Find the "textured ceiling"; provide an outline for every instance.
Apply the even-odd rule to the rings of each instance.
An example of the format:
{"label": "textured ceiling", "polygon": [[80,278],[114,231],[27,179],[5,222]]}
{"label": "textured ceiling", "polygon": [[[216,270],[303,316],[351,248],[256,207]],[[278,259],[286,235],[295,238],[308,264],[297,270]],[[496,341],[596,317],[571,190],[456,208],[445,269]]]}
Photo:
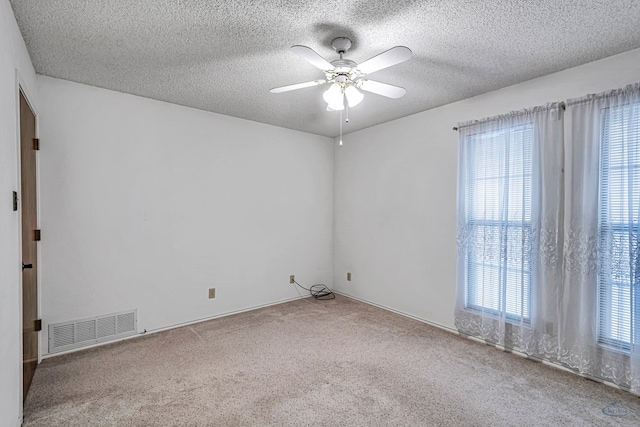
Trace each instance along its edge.
{"label": "textured ceiling", "polygon": [[354,45],[345,57],[360,62],[396,45],[408,46],[414,52],[411,60],[371,75],[372,79],[405,87],[408,92],[402,99],[389,99],[366,92],[364,101],[350,111],[350,123],[343,129],[347,133],[574,66],[640,47],[640,0],[477,0],[381,1],[313,0],[244,1],[240,0],[97,0],[10,0],[37,73],[265,123],[330,136],[339,134],[338,112],[327,112],[321,95],[326,85],[273,95],[269,88],[323,78],[323,73],[289,51],[290,45],[307,45],[330,61],[338,57],[329,44],[337,36],[351,37]]}

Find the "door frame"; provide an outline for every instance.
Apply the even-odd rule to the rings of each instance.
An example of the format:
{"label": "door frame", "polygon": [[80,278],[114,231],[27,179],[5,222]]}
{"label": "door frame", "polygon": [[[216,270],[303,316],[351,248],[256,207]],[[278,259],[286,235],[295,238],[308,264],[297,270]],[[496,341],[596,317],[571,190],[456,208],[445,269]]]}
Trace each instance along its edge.
{"label": "door frame", "polygon": [[[32,101],[34,98],[27,82],[23,77],[17,68],[15,71],[15,89],[16,133],[16,161],[17,167],[16,188],[20,201],[22,196],[21,191],[22,186],[21,169],[21,145],[20,110],[20,94],[21,92],[35,116],[35,134],[38,139],[40,134],[39,127],[39,112]],[[20,401],[20,421],[23,417],[22,406],[23,394],[22,363],[23,357],[22,326],[23,306],[22,293],[23,286],[22,275],[20,272],[19,277],[19,298],[17,302],[19,310],[19,327],[20,345],[18,349],[20,365],[20,387],[19,391]],[[42,278],[41,261],[42,254],[40,243],[37,255],[37,260],[38,268],[36,272],[37,302],[37,308],[38,318],[41,318],[41,276]],[[41,224],[40,187],[41,189],[39,156],[36,152],[36,174],[37,228],[40,229]],[[17,217],[18,226],[16,236],[18,243],[18,249],[15,270],[19,269],[22,256],[22,219],[21,204],[19,201],[18,219]],[[42,360],[42,334],[38,335],[38,365]]]}

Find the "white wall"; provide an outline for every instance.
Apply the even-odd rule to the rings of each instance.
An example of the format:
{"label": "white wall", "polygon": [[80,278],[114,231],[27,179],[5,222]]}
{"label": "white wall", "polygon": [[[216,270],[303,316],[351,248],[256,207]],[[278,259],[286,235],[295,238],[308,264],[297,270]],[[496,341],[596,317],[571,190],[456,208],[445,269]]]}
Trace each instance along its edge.
{"label": "white wall", "polygon": [[[139,330],[151,330],[297,297],[297,288],[289,284],[290,273],[303,283],[332,282],[332,139],[60,80],[38,76],[40,106],[42,243],[43,351],[47,351],[47,324],[138,308]],[[209,287],[216,287],[216,299],[208,300]]]}
{"label": "white wall", "polygon": [[[455,223],[456,205],[457,133],[451,129],[457,122],[483,118],[554,101],[559,101],[616,88],[640,81],[640,49],[557,73],[346,135],[343,147],[336,147],[334,157],[334,284],[338,291],[450,328],[454,328],[456,233]],[[346,271],[352,272],[352,282],[346,282]]]}
{"label": "white wall", "polygon": [[12,212],[12,191],[19,191],[18,162],[19,115],[18,92],[18,80],[25,89],[32,104],[36,107],[36,77],[22,37],[18,28],[9,1],[4,0],[0,2],[0,427],[18,425],[22,415],[22,352],[21,341],[22,319],[21,310],[20,227],[20,212]]}

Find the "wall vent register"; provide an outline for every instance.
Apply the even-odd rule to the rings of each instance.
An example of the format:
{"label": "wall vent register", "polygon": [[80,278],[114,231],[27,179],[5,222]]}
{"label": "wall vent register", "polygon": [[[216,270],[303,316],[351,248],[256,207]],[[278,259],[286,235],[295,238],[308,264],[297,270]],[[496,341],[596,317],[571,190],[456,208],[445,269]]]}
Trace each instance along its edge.
{"label": "wall vent register", "polygon": [[89,346],[98,343],[111,341],[133,335],[137,333],[137,310],[126,311],[77,320],[70,321],[52,324],[48,326],[49,334],[48,353],[54,353]]}

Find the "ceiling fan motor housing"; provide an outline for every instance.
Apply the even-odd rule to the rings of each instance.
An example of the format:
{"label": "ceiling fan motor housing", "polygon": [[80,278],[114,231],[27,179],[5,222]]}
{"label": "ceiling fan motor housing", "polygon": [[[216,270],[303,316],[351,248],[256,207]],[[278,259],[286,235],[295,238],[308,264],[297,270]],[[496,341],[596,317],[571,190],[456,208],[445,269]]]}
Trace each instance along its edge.
{"label": "ceiling fan motor housing", "polygon": [[348,73],[353,69],[357,68],[357,63],[351,60],[345,59],[338,59],[330,62],[335,67],[333,71],[339,73]]}
{"label": "ceiling fan motor housing", "polygon": [[358,64],[353,61],[346,59],[339,59],[330,62],[334,67],[334,69],[327,73],[326,76],[328,81],[342,84],[353,83],[353,81],[358,75],[356,69]]}

